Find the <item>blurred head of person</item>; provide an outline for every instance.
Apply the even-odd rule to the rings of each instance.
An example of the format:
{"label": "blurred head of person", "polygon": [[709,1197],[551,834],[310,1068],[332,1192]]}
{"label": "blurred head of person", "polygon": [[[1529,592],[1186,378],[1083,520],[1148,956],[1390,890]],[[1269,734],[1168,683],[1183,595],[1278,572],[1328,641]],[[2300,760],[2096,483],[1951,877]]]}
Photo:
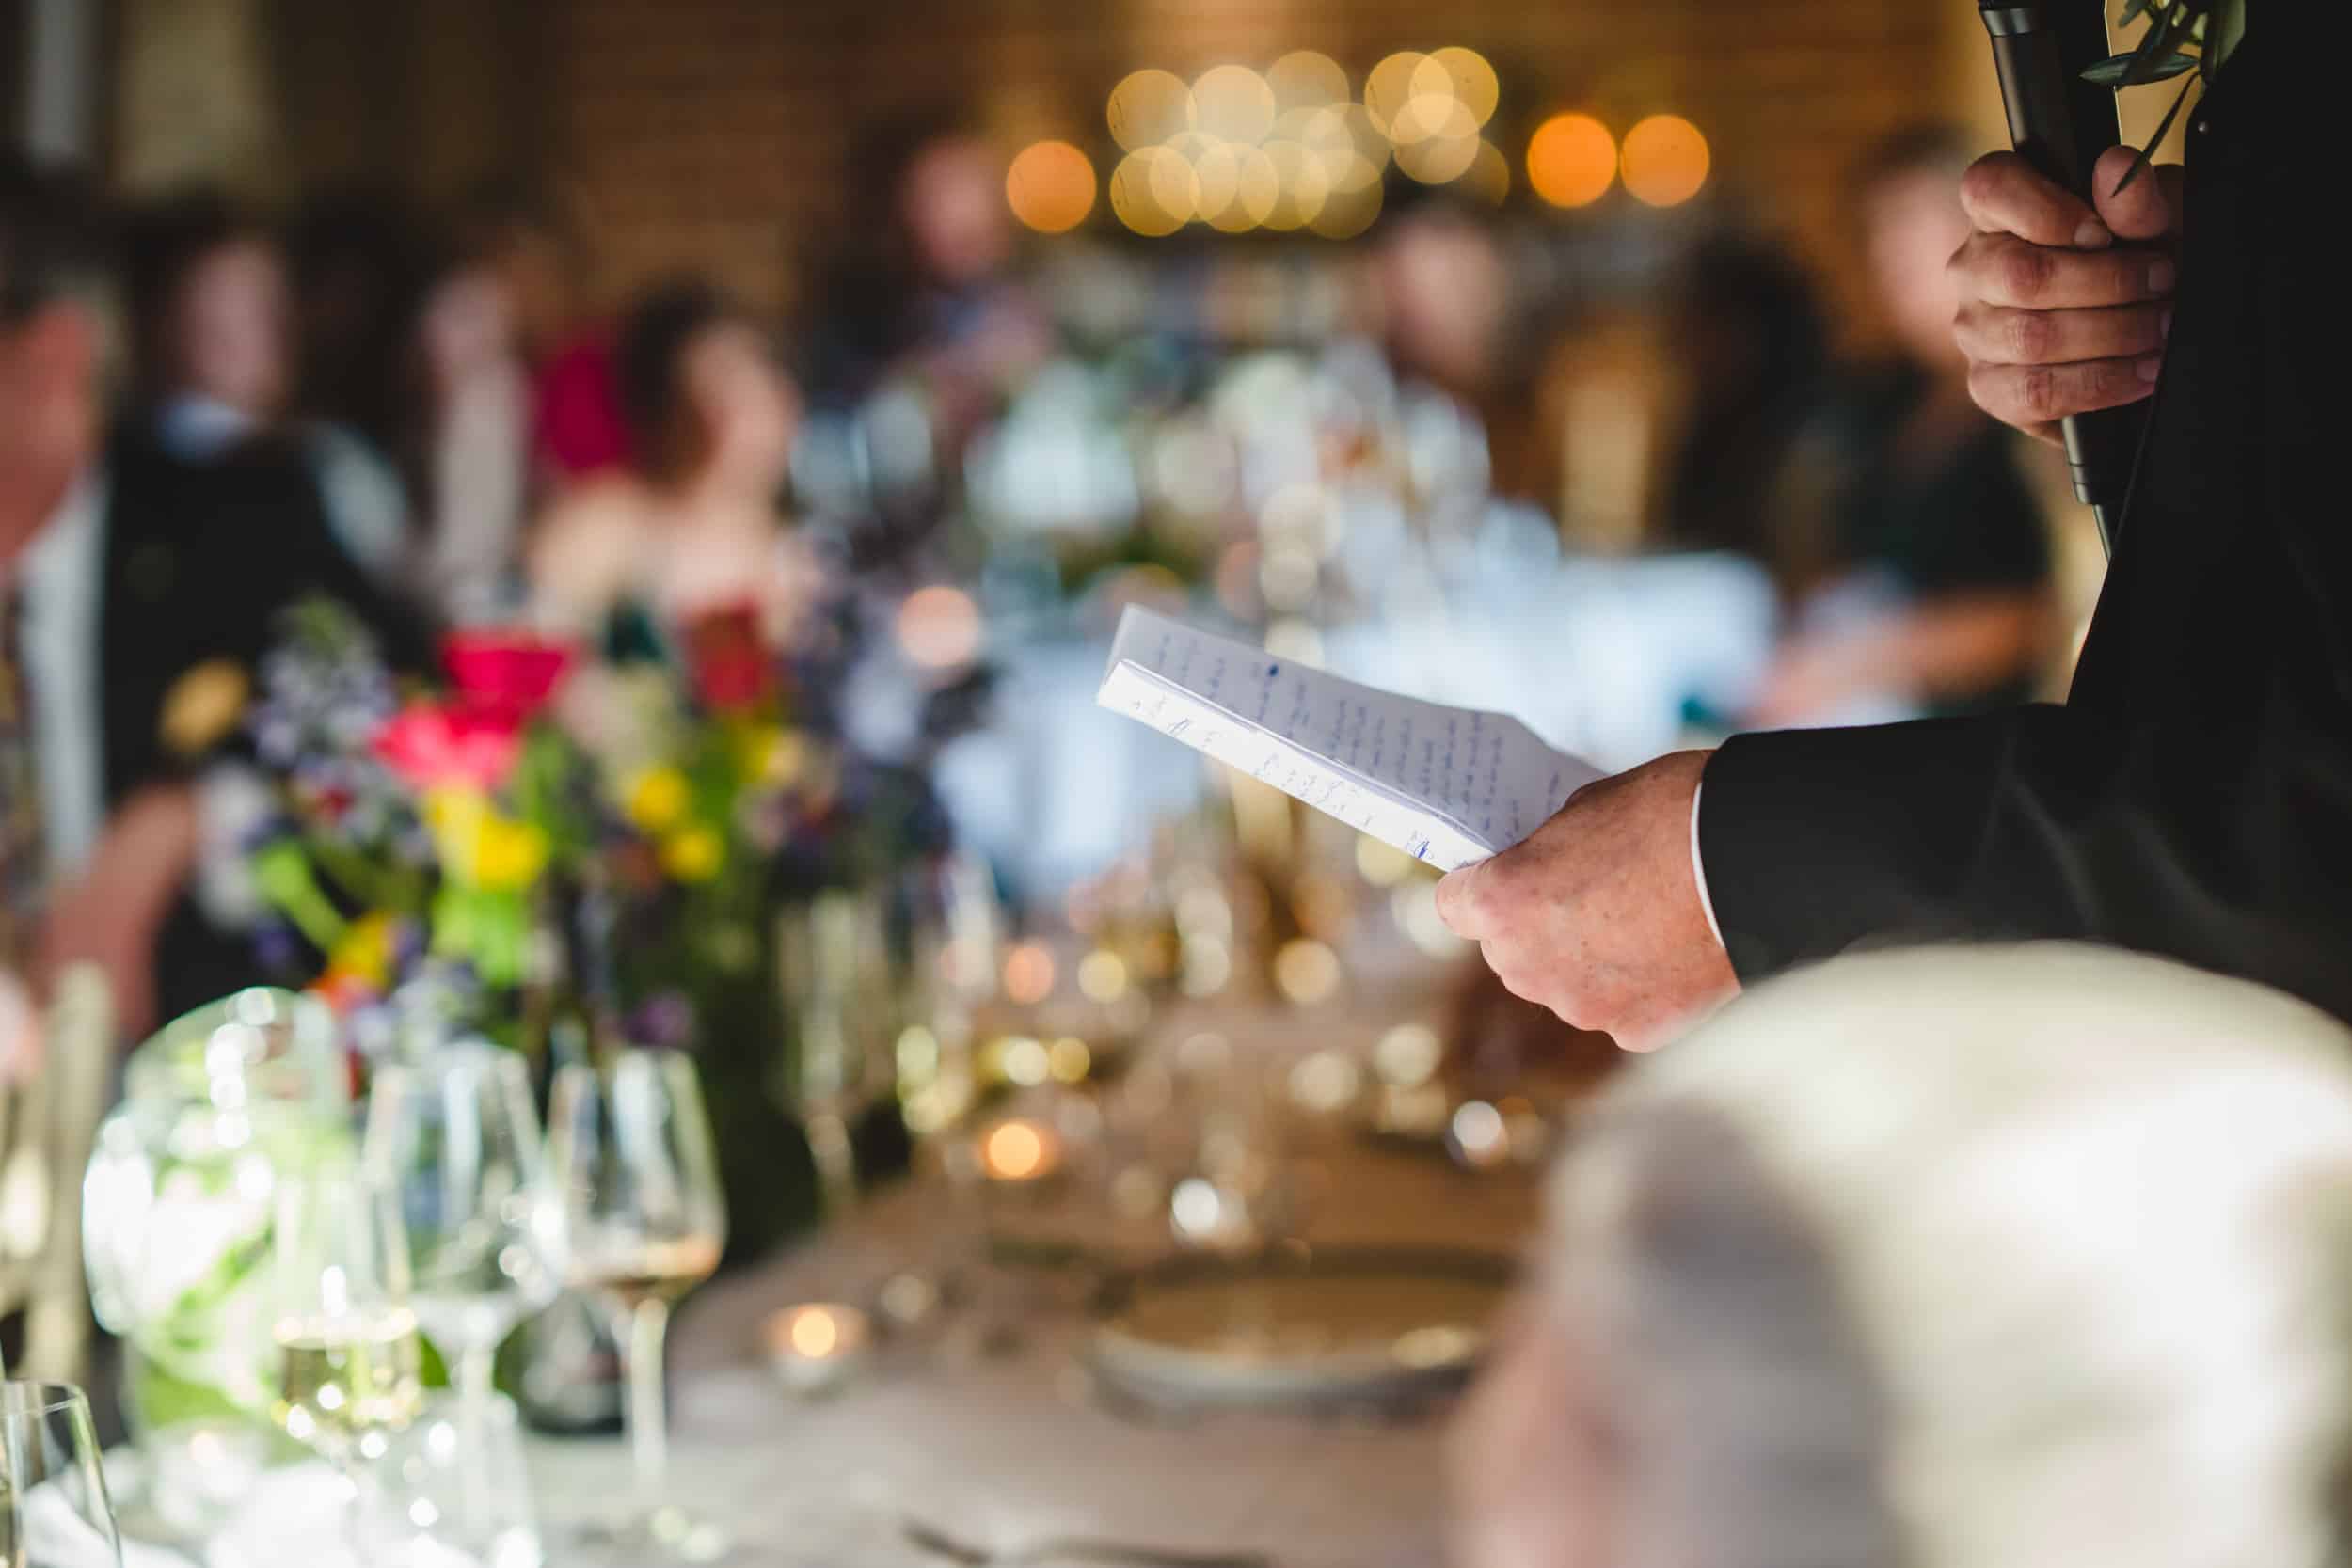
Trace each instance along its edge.
{"label": "blurred head of person", "polygon": [[253,420],[270,420],[283,411],[292,390],[292,306],[287,270],[278,246],[258,219],[217,192],[195,191],[164,200],[134,215],[125,250],[128,304],[140,394],[151,405],[197,400]]}
{"label": "blurred head of person", "polygon": [[624,318],[615,357],[620,400],[642,473],[655,487],[670,492],[745,503],[771,504],[784,483],[801,413],[800,399],[761,326],[720,291],[700,280],[680,280],[657,287],[640,298]]}
{"label": "blurred head of person", "polygon": [[951,124],[931,131],[911,145],[893,186],[898,218],[918,282],[955,292],[985,281],[1003,269],[1012,255],[1013,236],[1005,207],[1003,161],[984,139]]}
{"label": "blurred head of person", "polygon": [[1682,433],[1665,480],[1662,520],[1675,543],[1691,547],[1737,549],[1780,567],[1790,542],[1774,499],[1788,481],[1800,431],[1817,412],[1832,358],[1828,326],[1812,280],[1786,250],[1767,243],[1727,233],[1702,242],[1681,267],[1666,306],[1667,357],[1685,386]]}
{"label": "blurred head of person", "polygon": [[1862,163],[1857,177],[1869,271],[1890,327],[1904,353],[1926,368],[1956,372],[1965,365],[1952,334],[1958,298],[1947,267],[1971,230],[1960,198],[1961,180],[1971,160],[1967,142],[1956,130],[1925,125],[1882,142]]}
{"label": "blurred head of person", "polygon": [[1496,374],[1512,293],[1509,266],[1491,217],[1453,200],[1427,197],[1386,225],[1375,256],[1374,272],[1380,318],[1391,354],[1402,367],[1456,392],[1470,393],[1484,388]]}
{"label": "blurred head of person", "polygon": [[287,230],[287,246],[298,356],[296,396],[305,410],[391,445],[401,421],[410,379],[408,341],[429,270],[421,224],[398,193],[362,186],[327,191],[306,202]]}
{"label": "blurred head of person", "polygon": [[1455,1433],[1459,1561],[1469,1568],[2312,1568],[2344,1560],[2344,1465],[2352,1433],[2352,1031],[2280,993],[2116,950],[2049,944],[1853,956],[1760,988],[1674,1049],[1641,1063],[1596,1103],[1558,1171],[1540,1285]]}
{"label": "blurred head of person", "polygon": [[11,152],[0,151],[0,568],[6,565],[47,520],[95,452],[103,390],[106,309],[105,248],[95,201],[82,182],[67,173],[40,169]]}
{"label": "blurred head of person", "polygon": [[579,230],[560,203],[519,184],[497,181],[475,191],[458,226],[460,251],[477,261],[485,277],[495,284],[524,348],[534,356],[549,351],[576,325],[583,304],[583,280],[589,269],[589,255]]}

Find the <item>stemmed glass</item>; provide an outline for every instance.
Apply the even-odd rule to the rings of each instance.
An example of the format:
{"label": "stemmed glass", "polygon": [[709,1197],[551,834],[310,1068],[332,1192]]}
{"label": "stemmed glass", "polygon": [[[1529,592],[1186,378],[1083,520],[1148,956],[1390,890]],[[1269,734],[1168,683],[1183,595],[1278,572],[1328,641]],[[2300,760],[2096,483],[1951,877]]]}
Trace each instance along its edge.
{"label": "stemmed glass", "polygon": [[[469,1451],[479,1454],[486,1442],[498,1348],[522,1319],[551,1303],[559,1290],[561,1212],[546,1176],[540,1128],[528,1076],[518,1056],[484,1042],[459,1042],[378,1069],[373,1085],[362,1150],[363,1169],[396,1195],[405,1225],[414,1316],[436,1345],[455,1359],[459,1431]],[[488,1498],[467,1495],[469,1531],[493,1524]]]}
{"label": "stemmed glass", "polygon": [[602,1071],[574,1064],[557,1073],[549,1114],[548,1165],[563,1205],[566,1282],[598,1301],[611,1317],[628,1379],[627,1419],[639,1497],[638,1513],[615,1534],[687,1560],[715,1559],[725,1547],[723,1535],[662,1498],[667,1459],[663,1350],[673,1304],[714,1272],[725,1243],[726,1217],[710,1125],[692,1061],[676,1052],[620,1051]]}
{"label": "stemmed glass", "polygon": [[90,1410],[83,1390],[69,1385],[24,1382],[0,1383],[0,1562],[15,1568],[121,1568],[120,1549]]}
{"label": "stemmed glass", "polygon": [[274,1198],[274,1316],[272,1331],[280,1370],[274,1418],[284,1431],[337,1468],[347,1484],[346,1529],[353,1558],[364,1563],[373,1465],[388,1449],[390,1434],[414,1420],[423,1404],[418,1324],[411,1304],[408,1245],[393,1191],[343,1165],[280,1181]]}

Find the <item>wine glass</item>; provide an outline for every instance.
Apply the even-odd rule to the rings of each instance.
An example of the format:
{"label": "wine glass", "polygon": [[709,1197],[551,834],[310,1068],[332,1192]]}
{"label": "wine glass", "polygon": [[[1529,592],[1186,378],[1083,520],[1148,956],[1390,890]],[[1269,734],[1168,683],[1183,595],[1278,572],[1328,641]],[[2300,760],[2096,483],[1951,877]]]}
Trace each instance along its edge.
{"label": "wine glass", "polygon": [[423,1403],[418,1323],[409,1300],[409,1249],[393,1191],[344,1165],[281,1180],[276,1193],[272,1240],[275,1315],[272,1329],[280,1378],[273,1416],[281,1429],[337,1468],[347,1485],[346,1528],[354,1560],[367,1561],[365,1539],[373,1463],[386,1453],[391,1433],[414,1419]]}
{"label": "wine glass", "polygon": [[0,1561],[15,1568],[121,1568],[120,1549],[90,1409],[83,1391],[70,1385],[13,1381],[0,1384]]}
{"label": "wine glass", "polygon": [[[422,1331],[455,1362],[459,1433],[468,1453],[480,1453],[486,1443],[498,1348],[523,1318],[549,1305],[559,1291],[560,1212],[545,1176],[542,1138],[529,1079],[520,1057],[484,1041],[446,1045],[421,1058],[379,1068],[372,1088],[361,1157],[367,1173],[395,1194],[402,1213],[411,1280],[410,1306]],[[492,1522],[491,1499],[467,1496],[468,1530]]]}
{"label": "wine glass", "polygon": [[708,1560],[724,1551],[724,1537],[661,1498],[667,1459],[663,1350],[671,1306],[715,1270],[725,1242],[726,1217],[710,1125],[692,1061],[676,1052],[620,1051],[604,1069],[568,1065],[556,1075],[549,1115],[548,1169],[562,1197],[566,1283],[590,1294],[610,1315],[628,1379],[627,1421],[639,1497],[635,1514],[612,1533],[677,1560]]}

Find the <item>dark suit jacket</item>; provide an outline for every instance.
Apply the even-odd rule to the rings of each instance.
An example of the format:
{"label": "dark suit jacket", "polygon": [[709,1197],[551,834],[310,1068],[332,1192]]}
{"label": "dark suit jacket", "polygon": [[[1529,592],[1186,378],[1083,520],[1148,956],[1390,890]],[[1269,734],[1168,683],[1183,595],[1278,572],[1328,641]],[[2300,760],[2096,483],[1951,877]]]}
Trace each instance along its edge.
{"label": "dark suit jacket", "polygon": [[1734,965],[1746,980],[1860,944],[1944,939],[2080,938],[2141,949],[2273,984],[2352,1019],[2352,531],[2341,495],[2341,434],[2324,449],[2320,423],[2342,410],[2335,386],[2348,295],[2311,204],[2341,185],[2301,71],[2314,56],[2323,8],[2268,10],[2191,114],[2181,281],[2163,377],[2108,577],[2067,704],[1888,727],[1735,736],[1709,763],[1698,826],[1708,890]]}
{"label": "dark suit jacket", "polygon": [[[376,590],[333,540],[311,467],[293,446],[262,440],[215,461],[198,464],[172,458],[135,430],[125,430],[109,446],[100,614],[103,781],[109,809],[141,787],[184,776],[211,757],[179,753],[164,738],[164,721],[178,684],[199,666],[226,665],[253,679],[283,610],[306,597],[322,594],[342,601],[377,630],[396,669],[422,669],[426,645],[421,626]],[[158,983],[165,1018],[255,980],[249,942],[214,928],[184,900],[159,937]]]}

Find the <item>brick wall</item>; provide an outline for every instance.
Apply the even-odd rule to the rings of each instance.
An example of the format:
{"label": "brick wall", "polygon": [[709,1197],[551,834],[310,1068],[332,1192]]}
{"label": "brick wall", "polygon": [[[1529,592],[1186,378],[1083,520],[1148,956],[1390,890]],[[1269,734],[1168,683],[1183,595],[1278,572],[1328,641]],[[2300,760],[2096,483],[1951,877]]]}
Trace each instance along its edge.
{"label": "brick wall", "polygon": [[603,235],[613,286],[680,261],[705,261],[751,296],[782,306],[794,296],[805,258],[857,210],[838,173],[859,124],[901,105],[949,96],[976,103],[1010,141],[1049,134],[1070,135],[1108,166],[1100,103],[1121,73],[1147,63],[1186,73],[1232,58],[1262,65],[1287,48],[1319,47],[1359,75],[1391,49],[1464,42],[1486,52],[1504,74],[1503,149],[1517,160],[1530,128],[1557,106],[1592,107],[1620,129],[1649,111],[1675,110],[1699,122],[1715,149],[1717,191],[1758,224],[1788,233],[1848,293],[1850,236],[1840,200],[1842,173],[1869,140],[1923,114],[1961,110],[1983,52],[1973,14],[1950,0],[964,0],[825,6],[772,0],[569,0],[545,7],[533,74],[545,113],[545,168],[570,181]]}

